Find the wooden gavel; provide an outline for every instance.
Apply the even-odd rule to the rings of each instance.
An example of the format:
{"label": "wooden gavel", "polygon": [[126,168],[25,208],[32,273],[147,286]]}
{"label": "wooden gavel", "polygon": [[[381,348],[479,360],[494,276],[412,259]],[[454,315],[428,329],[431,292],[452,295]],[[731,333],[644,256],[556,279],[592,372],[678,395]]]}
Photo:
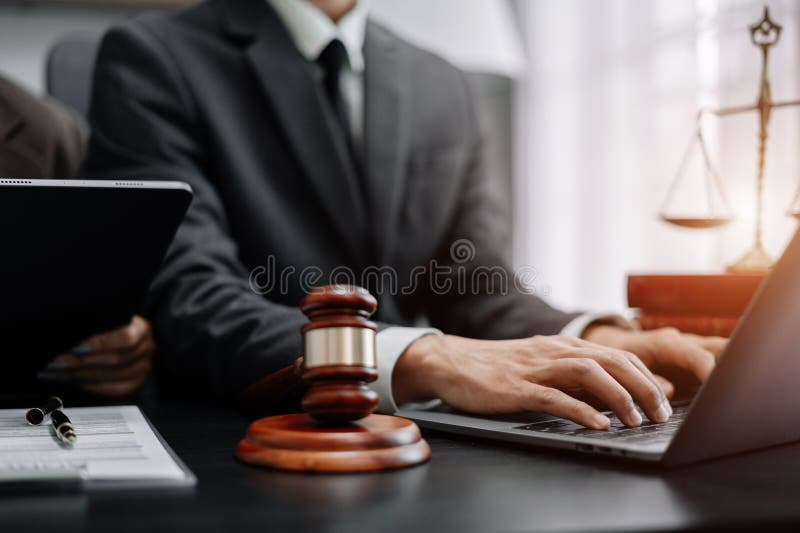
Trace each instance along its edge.
{"label": "wooden gavel", "polygon": [[428,461],[431,451],[413,421],[388,416],[371,414],[379,403],[379,396],[366,385],[378,378],[376,363],[376,325],[368,319],[377,308],[377,301],[368,291],[360,287],[333,285],[314,289],[301,301],[300,308],[310,321],[301,328],[304,356],[293,365],[264,378],[246,390],[240,399],[250,406],[267,403],[283,394],[295,384],[298,377],[309,386],[301,402],[304,414],[281,415],[259,419],[252,423],[236,451],[237,458],[245,462],[279,469],[324,472],[354,472],[402,468]]}
{"label": "wooden gavel", "polygon": [[317,420],[329,422],[347,422],[363,418],[371,414],[379,403],[379,396],[366,385],[377,379],[376,356],[376,325],[368,319],[377,309],[377,301],[368,291],[360,287],[335,285],[315,288],[301,301],[300,308],[310,321],[301,328],[304,353],[301,378],[310,387],[302,400],[302,409]]}

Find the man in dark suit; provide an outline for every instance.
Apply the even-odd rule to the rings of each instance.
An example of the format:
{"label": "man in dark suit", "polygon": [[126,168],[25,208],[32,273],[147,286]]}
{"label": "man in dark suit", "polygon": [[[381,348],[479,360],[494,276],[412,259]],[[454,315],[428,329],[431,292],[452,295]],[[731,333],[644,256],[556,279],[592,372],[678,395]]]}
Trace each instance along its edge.
{"label": "man in dark suit", "polygon": [[[683,336],[674,331],[638,334],[616,316],[563,313],[508,281],[506,288],[492,286],[491,268],[511,272],[506,255],[508,234],[494,182],[486,172],[479,119],[464,75],[440,58],[413,46],[367,18],[367,2],[350,0],[211,0],[177,13],[146,15],[111,30],[103,41],[95,73],[91,148],[86,170],[99,177],[187,180],[195,190],[194,201],[152,289],[149,305],[158,338],[176,374],[208,391],[230,397],[267,374],[292,362],[302,352],[298,329],[305,320],[296,307],[306,289],[333,281],[359,282],[378,294],[378,389],[384,411],[401,402],[440,398],[456,407],[477,412],[545,410],[601,429],[609,420],[581,400],[587,391],[607,402],[630,426],[641,423],[635,401],[652,420],[665,421],[672,412],[664,394],[672,391],[646,367],[679,366],[705,378],[723,341]],[[437,329],[409,327],[422,315]],[[387,266],[397,282],[386,288],[383,268]]]}
{"label": "man in dark suit", "polygon": [[[85,153],[86,134],[80,119],[74,114],[54,102],[35,97],[20,86],[0,76],[0,178],[29,179],[71,179],[77,175]],[[150,373],[152,356],[155,349],[150,323],[136,315],[128,325],[113,331],[95,335],[75,347],[71,353],[58,355],[38,375],[39,381],[58,382],[73,385],[89,393],[106,396],[126,396],[143,386]],[[6,371],[6,383],[15,383],[27,389],[35,376],[7,375]],[[25,354],[2,354],[11,357],[19,357]]]}

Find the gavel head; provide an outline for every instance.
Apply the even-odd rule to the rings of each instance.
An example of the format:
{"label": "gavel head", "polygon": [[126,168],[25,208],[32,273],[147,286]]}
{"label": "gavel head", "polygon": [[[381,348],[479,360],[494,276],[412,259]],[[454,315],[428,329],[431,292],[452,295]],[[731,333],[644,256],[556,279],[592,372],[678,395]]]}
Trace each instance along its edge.
{"label": "gavel head", "polygon": [[368,320],[377,308],[377,301],[367,290],[360,287],[344,285],[331,285],[313,289],[301,302],[300,308],[310,321],[302,327],[304,355],[302,380],[310,386],[302,401],[302,409],[317,420],[325,422],[346,422],[364,418],[373,412],[379,401],[378,395],[366,385],[377,378],[376,359],[376,325]]}

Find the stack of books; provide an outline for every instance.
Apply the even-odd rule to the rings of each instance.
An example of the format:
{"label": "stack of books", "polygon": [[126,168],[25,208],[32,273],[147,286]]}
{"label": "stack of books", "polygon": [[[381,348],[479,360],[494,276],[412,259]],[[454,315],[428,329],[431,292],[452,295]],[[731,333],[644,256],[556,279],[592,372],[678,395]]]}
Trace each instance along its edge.
{"label": "stack of books", "polygon": [[672,327],[684,332],[710,336],[730,336],[764,277],[763,274],[674,275],[673,275],[628,275],[627,292],[629,306],[639,310],[638,319],[641,328],[647,330],[668,327]]}

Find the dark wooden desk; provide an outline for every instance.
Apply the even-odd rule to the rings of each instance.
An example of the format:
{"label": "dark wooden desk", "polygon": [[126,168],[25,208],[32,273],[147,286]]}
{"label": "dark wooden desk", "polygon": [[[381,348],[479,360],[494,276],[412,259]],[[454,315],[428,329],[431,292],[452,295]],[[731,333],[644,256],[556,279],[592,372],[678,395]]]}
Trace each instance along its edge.
{"label": "dark wooden desk", "polygon": [[488,442],[480,442],[427,433],[435,458],[427,465],[400,472],[346,476],[303,475],[262,470],[240,464],[232,457],[234,447],[248,422],[234,411],[222,408],[158,407],[154,401],[143,401],[142,409],[200,480],[195,490],[182,493],[157,491],[84,494],[0,494],[0,530],[4,533],[47,531],[138,532],[174,531],[279,532],[324,531],[347,532],[410,531],[416,533],[454,531],[603,531],[688,530],[738,527],[747,530],[766,525],[774,529],[796,530],[800,523],[800,445],[793,445],[672,471],[667,471]]}

